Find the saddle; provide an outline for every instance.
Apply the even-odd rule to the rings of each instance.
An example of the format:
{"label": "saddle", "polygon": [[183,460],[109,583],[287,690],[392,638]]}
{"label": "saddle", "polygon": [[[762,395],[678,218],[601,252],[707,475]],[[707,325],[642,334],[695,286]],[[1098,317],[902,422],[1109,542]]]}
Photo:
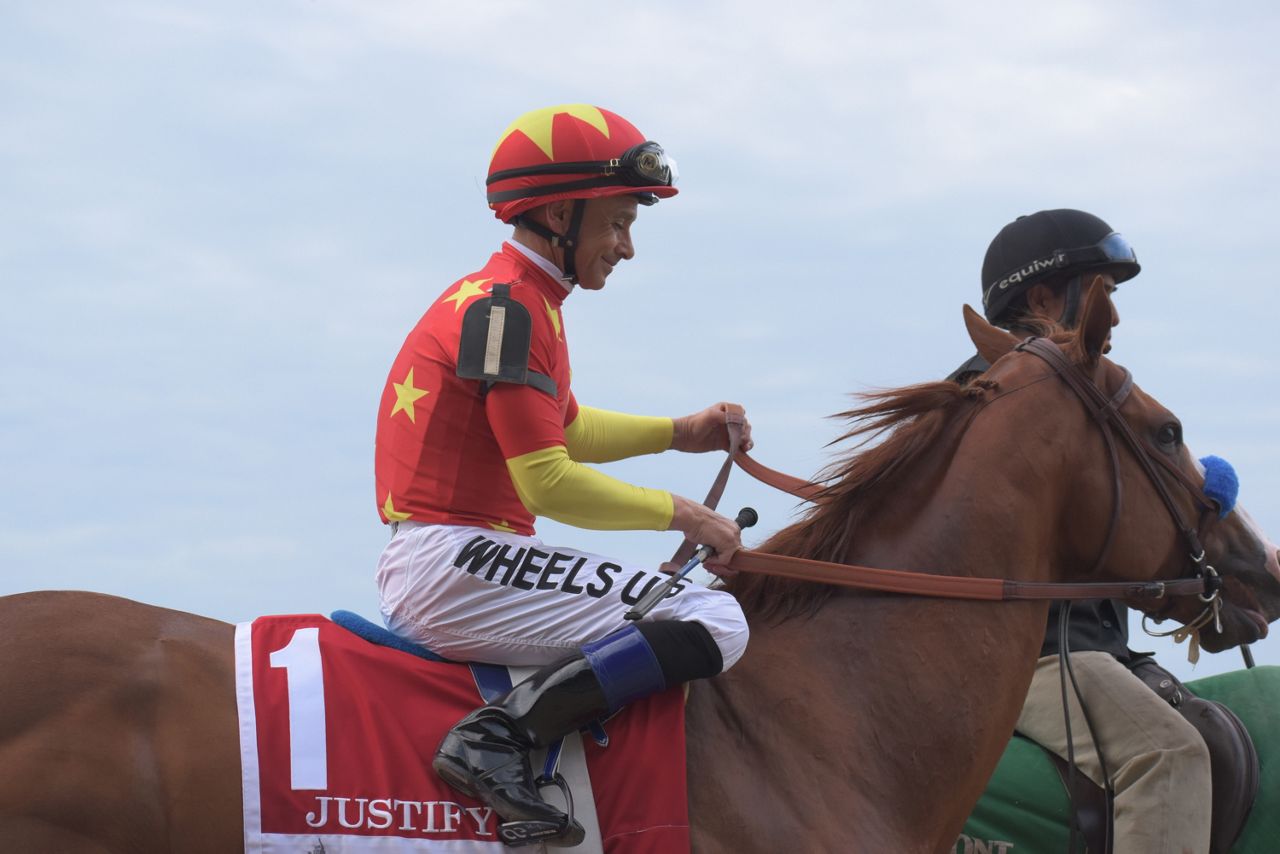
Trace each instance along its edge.
{"label": "saddle", "polygon": [[[1139,658],[1129,666],[1130,671],[1182,715],[1200,733],[1210,753],[1212,786],[1212,816],[1209,854],[1228,854],[1241,834],[1257,796],[1260,784],[1260,764],[1253,741],[1240,718],[1222,703],[1198,697],[1173,675],[1149,658]],[[1088,850],[1100,854],[1111,851],[1109,839],[1111,823],[1110,804],[1104,790],[1083,774],[1075,774],[1074,790],[1070,792],[1077,827],[1085,838]],[[1066,787],[1070,769],[1065,760],[1047,751]]]}
{"label": "saddle", "polygon": [[[446,663],[457,663],[440,655],[429,648],[405,639],[351,611],[337,610],[330,614],[330,619],[336,624],[371,643],[397,650],[431,661]],[[489,703],[512,688],[511,675],[506,667],[478,662],[466,662],[470,670],[482,699]],[[563,741],[552,746],[543,775],[549,781],[559,776],[556,767]],[[608,745],[608,736],[600,721],[593,721],[587,727],[595,742],[603,747]]]}
{"label": "saddle", "polygon": [[[332,622],[370,643],[404,652],[429,661],[451,664],[460,664],[438,654],[429,648],[405,639],[351,611],[339,610],[329,615]],[[559,795],[548,800],[563,810],[568,817],[568,827],[575,824],[575,801],[569,780],[560,772],[565,743],[561,738],[547,749],[540,774],[534,782],[540,791],[551,790]],[[505,666],[476,662],[466,662],[481,697],[485,702],[491,702],[512,689],[512,672]],[[498,826],[498,834],[506,846],[517,847],[537,842],[537,837],[527,836],[529,822],[506,822]],[[585,850],[594,850],[600,847],[599,831],[595,829],[599,823],[594,804],[590,803],[590,788],[586,787],[587,798],[579,801],[584,820],[590,828]],[[593,721],[584,728],[599,747],[608,747],[609,738],[601,721]],[[585,767],[572,774],[576,781],[574,785],[583,788],[581,778],[585,771]]]}

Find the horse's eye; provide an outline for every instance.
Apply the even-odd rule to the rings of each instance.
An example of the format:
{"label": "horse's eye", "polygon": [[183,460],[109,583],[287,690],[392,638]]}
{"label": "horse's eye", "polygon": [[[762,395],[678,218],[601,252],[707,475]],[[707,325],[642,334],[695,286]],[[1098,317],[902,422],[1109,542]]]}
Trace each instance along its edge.
{"label": "horse's eye", "polygon": [[1162,426],[1157,433],[1157,440],[1162,446],[1171,447],[1176,446],[1181,440],[1181,430],[1180,425],[1175,422],[1170,422]]}

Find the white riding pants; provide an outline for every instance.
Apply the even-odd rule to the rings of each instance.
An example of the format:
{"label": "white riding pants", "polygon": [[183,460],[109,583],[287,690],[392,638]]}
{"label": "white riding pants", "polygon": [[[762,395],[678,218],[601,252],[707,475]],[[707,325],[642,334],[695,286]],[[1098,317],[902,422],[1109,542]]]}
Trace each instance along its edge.
{"label": "white riding pants", "polygon": [[[401,522],[379,560],[377,572],[382,617],[392,632],[423,644],[448,659],[510,665],[543,665],[625,626],[623,615],[654,585],[670,577],[662,573],[571,548],[547,546],[535,537],[474,527]],[[644,620],[681,620],[702,623],[718,644],[726,671],[743,655],[750,635],[742,610],[730,594],[685,581],[651,610]]]}

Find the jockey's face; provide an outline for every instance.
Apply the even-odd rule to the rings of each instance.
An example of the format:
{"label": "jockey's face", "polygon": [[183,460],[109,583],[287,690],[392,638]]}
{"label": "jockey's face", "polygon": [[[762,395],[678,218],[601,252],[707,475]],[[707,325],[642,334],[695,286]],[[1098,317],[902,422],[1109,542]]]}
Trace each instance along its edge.
{"label": "jockey's face", "polygon": [[[1030,311],[1056,320],[1066,315],[1069,290],[1064,284],[1054,288],[1043,284],[1036,284],[1027,291],[1027,304]],[[1082,279],[1079,294],[1080,305],[1075,313],[1077,317],[1082,309],[1084,299],[1095,282],[1101,283],[1112,297],[1112,327],[1117,326],[1120,320],[1119,315],[1114,303],[1114,297],[1117,287],[1114,276],[1106,272],[1099,272],[1092,275],[1087,275]],[[1110,336],[1108,338],[1103,351],[1110,351]]]}
{"label": "jockey's face", "polygon": [[630,229],[637,217],[638,203],[636,197],[629,195],[611,196],[587,200],[579,234],[579,244],[576,255],[577,273],[580,286],[585,289],[598,290],[604,287],[606,279],[620,260],[635,257]]}

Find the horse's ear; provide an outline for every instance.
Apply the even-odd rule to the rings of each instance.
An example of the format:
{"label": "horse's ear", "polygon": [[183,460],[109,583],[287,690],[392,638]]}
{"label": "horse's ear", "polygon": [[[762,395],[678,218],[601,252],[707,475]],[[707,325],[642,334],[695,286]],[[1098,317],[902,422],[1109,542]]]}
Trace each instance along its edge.
{"label": "horse's ear", "polygon": [[989,323],[966,303],[964,307],[964,321],[970,337],[982,358],[990,364],[994,364],[1001,357],[1011,351],[1017,343],[1016,337],[1004,330],[1000,329]]}
{"label": "horse's ear", "polygon": [[1099,278],[1095,277],[1086,295],[1082,317],[1079,327],[1079,335],[1083,351],[1087,358],[1090,366],[1096,365],[1101,356],[1106,352],[1114,317],[1114,310],[1105,285]]}

